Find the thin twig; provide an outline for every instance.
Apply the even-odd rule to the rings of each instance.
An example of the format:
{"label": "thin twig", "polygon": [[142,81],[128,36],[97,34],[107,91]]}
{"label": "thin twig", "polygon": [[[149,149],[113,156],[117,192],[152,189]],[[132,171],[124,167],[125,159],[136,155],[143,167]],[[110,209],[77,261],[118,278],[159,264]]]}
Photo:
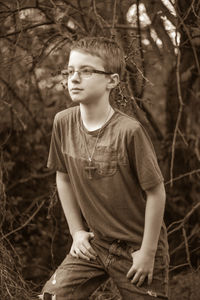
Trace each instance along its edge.
{"label": "thin twig", "polygon": [[197,69],[198,71],[199,76],[200,74],[200,65],[198,55],[196,49],[192,40],[192,38],[190,32],[188,28],[185,24],[183,18],[179,15],[177,11],[176,10],[177,15],[180,20],[180,25],[182,25],[183,26],[186,33],[190,42],[190,44],[192,48],[196,64]]}
{"label": "thin twig", "polygon": [[141,76],[143,79],[143,85],[145,81],[149,83],[148,84],[152,86],[153,88],[154,84],[154,83],[148,79],[145,75],[145,72],[140,70],[140,69],[134,61],[133,63],[135,66],[137,70],[141,75]]}
{"label": "thin twig", "polygon": [[188,146],[188,144],[183,134],[179,128],[178,127],[178,132],[182,138],[183,141],[186,146]]}
{"label": "thin twig", "polygon": [[83,10],[81,4],[81,0],[78,0],[78,3],[79,9],[82,13],[80,15],[84,28],[86,32],[88,32],[88,28],[87,24],[85,20],[85,16],[83,12]]}
{"label": "thin twig", "polygon": [[[185,224],[186,222],[190,217],[200,206],[200,202],[198,202],[197,204],[196,202],[196,206],[195,204],[189,212],[188,212],[184,218],[178,221],[176,221],[171,224],[170,225],[167,229],[168,233],[168,237],[169,236],[175,232],[181,229],[182,228],[182,224]],[[170,231],[168,230],[175,225],[178,224],[179,224],[178,226]]]}
{"label": "thin twig", "polygon": [[[176,252],[185,247],[185,242],[184,241],[182,242],[175,248],[170,251],[170,255],[172,258],[172,254],[173,256]],[[187,238],[188,243],[194,236],[195,234],[196,236],[197,232],[192,232]]]}
{"label": "thin twig", "polygon": [[112,29],[114,29],[116,20],[116,12],[117,0],[114,1],[113,12],[113,16],[112,25]]}
{"label": "thin twig", "polygon": [[16,182],[12,183],[7,189],[7,191],[9,191],[18,185],[24,183],[28,182],[35,179],[42,179],[50,176],[54,174],[55,172],[56,171],[52,171],[42,174],[32,174],[32,175],[28,177],[22,178]]}
{"label": "thin twig", "polygon": [[102,31],[104,34],[104,29],[106,28],[110,28],[111,37],[112,36],[116,36],[116,33],[115,28],[112,28],[112,25],[109,24],[106,19],[103,18],[97,11],[96,4],[96,0],[92,0],[93,5],[93,9],[96,16],[95,20],[94,20]]}
{"label": "thin twig", "polygon": [[19,115],[19,114],[15,109],[12,104],[11,104],[4,100],[2,100],[3,104],[9,107],[9,108],[13,113],[16,117],[22,127],[24,131],[27,129],[27,126],[23,121]]}
{"label": "thin twig", "polygon": [[182,18],[182,22],[184,22],[187,18],[190,13],[190,11],[191,11],[195,0],[192,0],[192,2],[189,7],[187,11],[186,12],[185,16]]}
{"label": "thin twig", "polygon": [[53,22],[44,22],[42,23],[37,24],[30,26],[26,27],[21,30],[10,32],[12,33],[8,33],[4,35],[0,36],[0,38],[7,38],[7,37],[19,34],[22,32],[23,32],[36,28],[43,26],[52,25],[56,24]]}
{"label": "thin twig", "polygon": [[92,0],[93,5],[93,9],[96,16],[97,23],[101,29],[103,32],[104,30],[103,29],[102,20],[101,16],[98,14],[96,6],[96,1],[94,0]]}
{"label": "thin twig", "polygon": [[197,170],[194,170],[190,172],[185,173],[173,178],[168,181],[165,182],[165,185],[171,184],[171,183],[181,179],[188,176],[200,173],[200,169],[195,169]]}
{"label": "thin twig", "polygon": [[200,16],[198,15],[197,14],[194,7],[194,3],[193,2],[192,9],[194,14],[197,19],[200,19]]}
{"label": "thin twig", "polygon": [[13,14],[18,13],[20,11],[31,9],[39,9],[35,6],[26,6],[28,7],[24,7],[18,8],[14,10],[0,11],[0,14],[7,14],[5,13]]}
{"label": "thin twig", "polygon": [[17,232],[18,231],[19,231],[28,225],[32,220],[35,216],[40,210],[44,204],[46,200],[47,199],[43,200],[34,212],[25,222],[25,223],[15,229],[10,232],[9,232],[1,237],[0,240],[0,241]]}
{"label": "thin twig", "polygon": [[139,44],[139,49],[141,64],[142,68],[142,72],[140,72],[142,75],[142,81],[140,94],[137,96],[140,98],[142,98],[144,91],[145,84],[146,80],[146,73],[144,57],[142,42],[141,26],[140,21],[140,13],[139,8],[140,0],[137,0],[137,6],[136,4],[137,10],[137,29]]}
{"label": "thin twig", "polygon": [[188,263],[184,263],[173,267],[170,267],[169,272],[175,271],[176,270],[180,268],[188,266]]}
{"label": "thin twig", "polygon": [[169,179],[171,180],[165,182],[165,185],[171,184],[171,182],[174,182],[183,178],[189,176],[199,173],[200,173],[200,169],[195,169],[195,170],[182,174],[172,179]]}
{"label": "thin twig", "polygon": [[38,121],[36,117],[37,116],[34,116],[32,112],[29,108],[24,100],[19,96],[11,85],[1,77],[0,78],[0,79],[4,84],[7,88],[9,92],[10,91],[16,100],[18,100],[25,109],[32,119],[36,126],[41,132],[42,135],[44,139],[44,141],[47,147],[48,143],[46,138],[46,134]]}
{"label": "thin twig", "polygon": [[182,235],[183,233],[185,247],[187,260],[188,264],[193,271],[193,267],[192,267],[190,255],[188,242],[187,237],[186,231],[184,227],[184,224],[182,227]]}
{"label": "thin twig", "polygon": [[177,59],[176,76],[177,84],[177,88],[179,103],[179,109],[176,123],[174,131],[173,139],[172,144],[172,150],[170,166],[170,185],[172,188],[173,184],[173,172],[175,153],[175,146],[176,142],[177,134],[179,127],[180,121],[182,116],[183,106],[184,105],[183,103],[181,90],[180,79],[180,60],[181,56],[180,49],[178,49]]}
{"label": "thin twig", "polygon": [[6,200],[5,185],[3,179],[3,166],[4,168],[3,161],[3,152],[1,147],[0,150],[0,198],[1,200],[0,205],[1,203],[0,210],[1,215],[0,226],[0,230],[2,227],[2,225],[5,219],[6,209]]}

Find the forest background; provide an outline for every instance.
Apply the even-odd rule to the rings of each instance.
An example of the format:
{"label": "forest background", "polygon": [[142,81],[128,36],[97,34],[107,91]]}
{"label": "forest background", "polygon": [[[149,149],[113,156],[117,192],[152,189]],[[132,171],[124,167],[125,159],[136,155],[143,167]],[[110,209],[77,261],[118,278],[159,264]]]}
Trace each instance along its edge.
{"label": "forest background", "polygon": [[[131,115],[135,115],[145,126],[153,141],[164,177],[167,196],[165,219],[167,226],[170,251],[170,300],[197,300],[199,295],[198,283],[200,279],[200,163],[200,100],[200,0],[194,0],[81,0],[0,0],[0,132],[0,300],[33,300],[47,279],[69,250],[71,243],[71,239],[55,189],[55,174],[46,168],[46,164],[54,115],[59,111],[71,105],[67,90],[66,82],[61,74],[66,65],[70,46],[73,41],[85,36],[104,36],[115,39],[124,50],[126,62],[126,71],[119,87],[113,92],[111,101],[114,106]],[[96,292],[90,299],[120,299],[113,282],[109,281]]]}

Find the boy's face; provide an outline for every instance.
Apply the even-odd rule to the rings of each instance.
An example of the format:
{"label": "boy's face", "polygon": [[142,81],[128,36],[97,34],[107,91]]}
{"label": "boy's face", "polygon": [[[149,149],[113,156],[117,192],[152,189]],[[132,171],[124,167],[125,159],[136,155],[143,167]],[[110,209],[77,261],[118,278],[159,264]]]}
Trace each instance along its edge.
{"label": "boy's face", "polygon": [[[90,103],[95,103],[100,100],[105,98],[105,97],[109,98],[110,88],[109,90],[110,75],[92,73],[92,75],[88,76],[82,73],[75,72],[68,80],[68,90],[70,95],[73,102],[89,104]],[[68,70],[73,71],[79,71],[83,70],[92,69],[101,71],[105,71],[102,59],[96,56],[76,50],[72,50],[70,54],[68,66]]]}

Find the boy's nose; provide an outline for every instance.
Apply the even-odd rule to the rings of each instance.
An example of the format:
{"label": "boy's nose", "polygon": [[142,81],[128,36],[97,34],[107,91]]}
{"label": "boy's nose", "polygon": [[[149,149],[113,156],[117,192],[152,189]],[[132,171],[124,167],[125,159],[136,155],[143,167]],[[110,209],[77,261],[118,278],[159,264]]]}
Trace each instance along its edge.
{"label": "boy's nose", "polygon": [[81,80],[80,75],[78,71],[75,71],[72,77],[71,76],[71,81],[80,81]]}

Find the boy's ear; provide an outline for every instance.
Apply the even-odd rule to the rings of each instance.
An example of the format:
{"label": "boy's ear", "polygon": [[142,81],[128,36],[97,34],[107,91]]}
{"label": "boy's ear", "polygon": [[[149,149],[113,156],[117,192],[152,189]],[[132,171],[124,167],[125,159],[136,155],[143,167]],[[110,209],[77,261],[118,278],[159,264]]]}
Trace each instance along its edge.
{"label": "boy's ear", "polygon": [[119,75],[116,73],[109,75],[109,80],[107,85],[108,89],[112,89],[116,87],[119,83],[120,82]]}

